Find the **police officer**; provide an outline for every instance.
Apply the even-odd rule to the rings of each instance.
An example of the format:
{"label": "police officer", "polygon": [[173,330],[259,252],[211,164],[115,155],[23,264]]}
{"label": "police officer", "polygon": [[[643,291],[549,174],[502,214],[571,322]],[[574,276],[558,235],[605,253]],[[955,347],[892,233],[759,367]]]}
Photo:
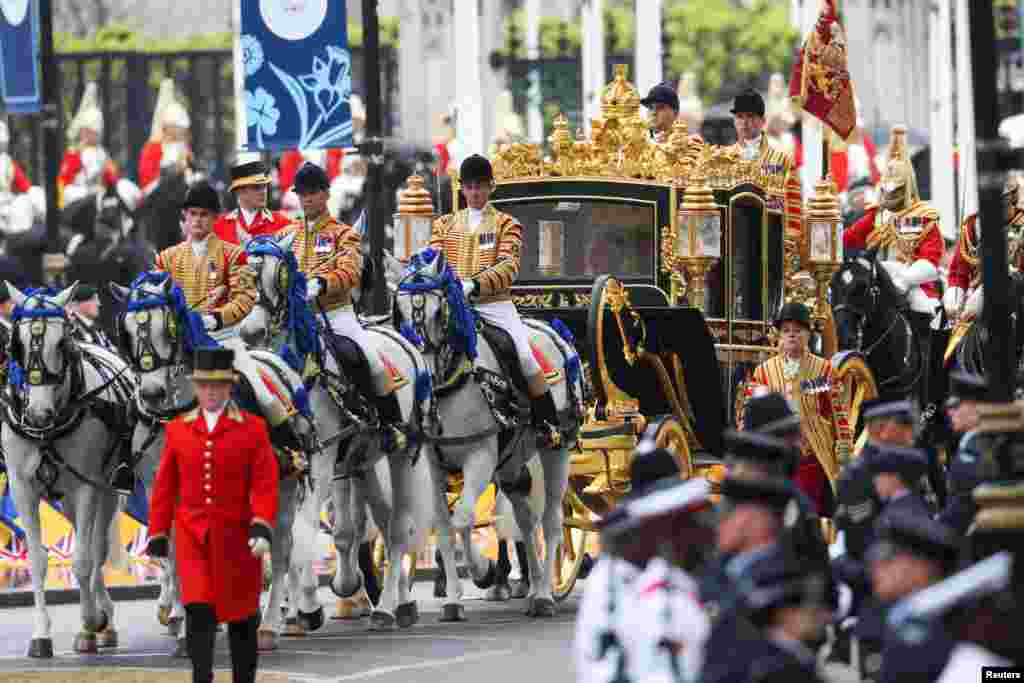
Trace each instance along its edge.
{"label": "police officer", "polygon": [[234,683],[254,683],[257,665],[257,638],[259,599],[263,581],[262,557],[269,552],[278,506],[278,465],[263,418],[241,411],[231,400],[231,391],[236,378],[233,349],[201,348],[195,352],[192,377],[199,406],[169,423],[152,495],[148,554],[155,558],[167,558],[172,524],[176,546],[176,561],[186,615],[187,640],[195,683],[212,683],[214,646],[217,624],[227,622]]}
{"label": "police officer", "polygon": [[821,639],[830,614],[825,601],[825,576],[788,553],[779,553],[753,567],[741,590],[740,607],[735,629],[729,636],[729,649],[722,653],[728,656],[713,667],[706,667],[700,679],[704,683],[714,683],[820,681],[812,644]]}
{"label": "police officer", "polygon": [[870,603],[866,604],[860,615],[856,631],[859,654],[857,664],[862,676],[867,680],[877,680],[882,668],[882,648],[886,638],[886,618],[889,608],[896,602],[942,580],[956,569],[959,553],[957,538],[951,529],[912,510],[900,509],[888,512],[879,522],[877,528],[878,538],[867,554],[874,594]]}
{"label": "police officer", "polygon": [[[574,645],[577,675],[580,681],[627,681],[632,673],[627,658],[624,614],[631,600],[634,584],[643,572],[647,561],[653,553],[649,543],[634,546],[623,541],[622,534],[631,528],[636,510],[630,510],[630,504],[663,487],[679,484],[680,469],[676,458],[664,448],[650,448],[636,452],[631,463],[631,489],[618,506],[601,521],[603,551],[587,580],[579,611]],[[638,539],[637,533],[629,532],[629,538]]]}
{"label": "police officer", "polygon": [[973,497],[973,490],[982,480],[982,450],[984,439],[976,430],[979,422],[978,404],[985,400],[988,389],[985,377],[961,371],[956,371],[951,374],[951,397],[947,402],[947,411],[954,431],[962,435],[955,455],[950,462],[947,474],[947,489],[949,493],[945,507],[937,518],[961,534],[966,533],[974,517],[977,507]]}
{"label": "police officer", "polygon": [[927,459],[923,451],[919,449],[881,444],[870,456],[868,463],[875,492],[882,506],[876,529],[885,517],[897,510],[905,510],[929,519],[933,514],[924,499],[915,489],[927,471]]}

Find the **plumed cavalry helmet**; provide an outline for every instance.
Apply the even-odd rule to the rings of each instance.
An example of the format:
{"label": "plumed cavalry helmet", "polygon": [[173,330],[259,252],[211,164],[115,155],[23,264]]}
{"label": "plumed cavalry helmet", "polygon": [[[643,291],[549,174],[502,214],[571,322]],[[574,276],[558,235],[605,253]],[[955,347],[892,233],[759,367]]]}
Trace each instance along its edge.
{"label": "plumed cavalry helmet", "polygon": [[466,158],[461,165],[459,178],[460,182],[464,184],[470,182],[489,182],[493,181],[493,170],[490,161],[477,153]]}
{"label": "plumed cavalry helmet", "polygon": [[899,207],[889,207],[895,210],[901,210],[909,208],[920,199],[916,177],[907,149],[906,137],[907,129],[905,125],[897,125],[892,128],[889,155],[881,180],[883,194],[889,195],[899,191],[905,187],[903,205]]}
{"label": "plumed cavalry helmet", "polygon": [[330,181],[325,171],[319,166],[310,162],[306,162],[297,172],[294,181],[294,190],[298,195],[322,191],[329,191],[330,187]]}
{"label": "plumed cavalry helmet", "polygon": [[183,209],[194,208],[206,209],[215,213],[219,212],[221,208],[220,199],[216,190],[207,182],[202,181],[194,184],[188,189],[186,196],[181,208]]}
{"label": "plumed cavalry helmet", "polygon": [[97,87],[96,82],[89,82],[86,86],[78,111],[68,127],[68,138],[73,144],[77,142],[80,131],[84,129],[91,129],[98,134],[102,133],[104,120],[102,112],[99,107]]}

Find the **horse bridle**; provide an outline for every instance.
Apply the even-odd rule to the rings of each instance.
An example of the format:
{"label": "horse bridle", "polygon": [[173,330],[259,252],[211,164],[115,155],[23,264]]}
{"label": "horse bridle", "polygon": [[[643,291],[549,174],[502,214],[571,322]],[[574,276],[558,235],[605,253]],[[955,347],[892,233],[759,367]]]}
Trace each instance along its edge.
{"label": "horse bridle", "polygon": [[[250,255],[251,260],[247,266],[255,281],[256,297],[254,307],[264,310],[268,318],[264,339],[266,343],[283,329],[287,312],[289,280],[289,273],[286,263],[279,257],[274,276],[274,281],[277,288],[277,300],[272,305],[268,304],[269,299],[263,285],[262,266],[265,261],[263,255]],[[259,270],[254,266],[254,259],[258,259]]]}
{"label": "horse bridle", "polygon": [[[450,323],[447,298],[444,289],[443,283],[437,278],[431,278],[420,273],[409,273],[399,282],[396,293],[396,311],[398,296],[411,296],[412,311],[410,325],[420,339],[423,353],[435,357],[435,369],[441,369],[448,359],[441,360],[445,350],[450,347],[442,341],[437,341],[431,336],[427,325],[426,306],[427,297],[436,298],[439,302],[438,312],[441,318],[441,327],[447,330]],[[428,286],[412,291],[402,292],[402,285],[413,278]]]}
{"label": "horse bridle", "polygon": [[[182,352],[183,345],[177,327],[177,319],[168,305],[160,303],[125,313],[125,316],[132,315],[136,323],[135,346],[129,359],[135,369],[140,372],[150,372],[167,367],[172,367],[172,374],[183,372],[184,360]],[[151,308],[166,307],[164,314],[164,336],[171,342],[171,350],[166,357],[160,355],[153,340]]]}

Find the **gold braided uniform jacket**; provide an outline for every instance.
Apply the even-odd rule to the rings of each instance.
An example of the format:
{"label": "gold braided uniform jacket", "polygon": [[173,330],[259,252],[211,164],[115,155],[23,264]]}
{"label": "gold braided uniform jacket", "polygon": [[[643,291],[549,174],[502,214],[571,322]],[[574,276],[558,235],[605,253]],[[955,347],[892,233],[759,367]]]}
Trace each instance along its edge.
{"label": "gold braided uniform jacket", "polygon": [[[795,377],[786,379],[784,369],[784,354],[779,354],[758,366],[755,370],[745,389],[745,399],[749,399],[759,386],[767,387],[770,391],[780,393],[800,416],[804,453],[812,452],[822,467],[833,486],[840,472],[841,465],[847,461],[852,451],[852,436],[848,420],[848,414],[840,387],[834,380],[830,361],[806,352],[801,361],[799,371]],[[741,413],[738,417],[739,425],[743,422]]]}
{"label": "gold braided uniform jacket", "polygon": [[360,283],[362,266],[361,241],[359,233],[352,227],[337,220],[326,212],[310,226],[296,220],[276,234],[278,238],[291,234],[296,235],[291,248],[298,262],[299,269],[309,278],[316,277],[322,278],[325,284],[317,300],[320,309],[326,312],[352,304],[351,293]]}
{"label": "gold braided uniform jacket", "polygon": [[489,204],[484,208],[481,222],[475,231],[471,230],[468,223],[469,209],[464,209],[438,218],[433,225],[430,247],[443,252],[447,261],[460,279],[473,279],[478,285],[477,303],[482,304],[511,300],[511,288],[517,277],[520,265],[520,254],[522,239],[522,227],[514,217],[498,211]]}
{"label": "gold braided uniform jacket", "polygon": [[206,254],[196,257],[189,240],[160,252],[155,258],[154,269],[169,273],[176,284],[182,289],[188,306],[197,311],[215,316],[221,327],[231,326],[241,321],[253,307],[255,300],[255,290],[243,284],[240,278],[245,261],[244,252],[240,247],[224,242],[211,232],[208,238]]}

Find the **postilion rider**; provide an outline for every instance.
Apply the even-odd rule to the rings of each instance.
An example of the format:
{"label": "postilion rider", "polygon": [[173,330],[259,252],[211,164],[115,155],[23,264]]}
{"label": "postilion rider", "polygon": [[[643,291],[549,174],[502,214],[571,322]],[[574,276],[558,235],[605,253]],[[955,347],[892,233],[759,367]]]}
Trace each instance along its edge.
{"label": "postilion rider", "polygon": [[808,349],[811,327],[810,311],[802,304],[793,301],[783,307],[775,323],[780,332],[780,353],[757,367],[745,389],[746,399],[768,390],[782,394],[792,409],[801,419],[802,438],[800,463],[793,480],[815,505],[818,515],[830,516],[829,502],[832,498],[830,488],[852,451],[852,439],[845,405],[838,386],[833,381],[832,368],[829,360],[813,355]]}
{"label": "postilion rider", "polygon": [[303,219],[292,223],[279,233],[279,237],[292,236],[291,246],[300,270],[307,276],[307,297],[318,315],[322,312],[326,317],[334,334],[348,339],[360,348],[369,368],[370,380],[372,394],[381,423],[382,449],[387,452],[401,451],[407,443],[400,406],[396,392],[397,382],[390,367],[374,347],[368,334],[357,319],[352,302],[352,291],[359,287],[362,273],[362,258],[359,233],[349,225],[337,221],[327,210],[330,182],[325,171],[315,164],[307,163],[295,175],[294,190],[302,203]]}
{"label": "postilion rider", "polygon": [[264,235],[274,235],[290,223],[290,219],[283,214],[267,209],[268,191],[271,180],[266,167],[259,159],[249,159],[242,156],[231,169],[231,183],[229,189],[235,196],[239,208],[221,215],[215,222],[213,228],[214,234],[224,242],[244,247],[251,238]]}
{"label": "postilion rider", "polygon": [[526,379],[533,412],[533,423],[538,435],[538,445],[544,448],[557,448],[561,441],[557,411],[545,374],[531,349],[529,328],[523,323],[511,297],[511,289],[519,272],[522,241],[522,227],[514,217],[496,210],[488,201],[494,187],[493,169],[489,160],[479,155],[471,155],[464,160],[460,168],[460,185],[468,207],[435,220],[429,246],[441,251],[461,281],[464,293],[469,301],[475,301],[475,310],[485,322],[503,329],[512,339],[522,371]]}
{"label": "postilion rider", "polygon": [[153,557],[167,558],[173,523],[177,568],[186,615],[187,643],[193,667],[193,682],[212,683],[214,647],[218,623],[227,623],[234,683],[254,683],[257,665],[257,638],[259,600],[263,582],[262,556],[270,551],[273,526],[278,510],[278,466],[264,420],[240,409],[229,399],[236,376],[233,366],[234,350],[202,346],[195,353],[192,379],[200,406],[167,424],[166,439],[152,494],[148,554]]}

